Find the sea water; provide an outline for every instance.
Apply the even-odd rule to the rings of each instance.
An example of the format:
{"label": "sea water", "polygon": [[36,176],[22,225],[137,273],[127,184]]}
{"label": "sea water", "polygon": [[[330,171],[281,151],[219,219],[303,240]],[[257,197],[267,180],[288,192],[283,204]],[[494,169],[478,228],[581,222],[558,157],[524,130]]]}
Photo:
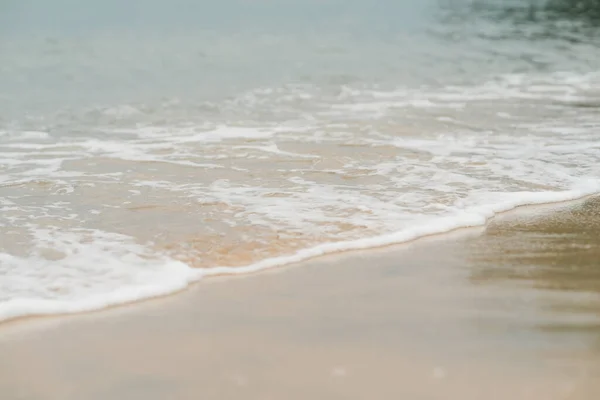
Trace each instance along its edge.
{"label": "sea water", "polygon": [[462,227],[482,225],[497,213],[517,206],[575,199],[600,191],[600,33],[588,21],[550,14],[541,2],[409,0],[327,0],[121,1],[29,0],[0,2],[0,320],[30,315],[86,311],[174,292],[208,275],[253,272],[333,252],[395,244]]}

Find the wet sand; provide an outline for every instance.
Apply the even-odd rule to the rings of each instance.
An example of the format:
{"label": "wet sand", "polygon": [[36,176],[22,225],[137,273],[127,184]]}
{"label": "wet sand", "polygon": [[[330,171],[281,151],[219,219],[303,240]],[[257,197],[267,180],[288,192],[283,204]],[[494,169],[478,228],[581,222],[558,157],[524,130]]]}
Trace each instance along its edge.
{"label": "wet sand", "polygon": [[600,398],[600,197],[575,203],[525,208],[501,215],[484,228],[467,229],[390,248],[325,257],[286,268],[245,277],[206,280],[175,296],[85,315],[21,320],[0,325],[0,399],[4,400],[257,399],[596,399]]}

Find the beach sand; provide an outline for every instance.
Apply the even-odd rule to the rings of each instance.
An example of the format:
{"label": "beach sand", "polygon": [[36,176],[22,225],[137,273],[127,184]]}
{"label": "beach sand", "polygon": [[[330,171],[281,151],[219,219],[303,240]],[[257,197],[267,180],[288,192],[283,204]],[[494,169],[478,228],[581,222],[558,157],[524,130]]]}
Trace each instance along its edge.
{"label": "beach sand", "polygon": [[263,399],[508,399],[600,399],[600,198],[590,198],[580,202],[540,207],[526,207],[498,216],[484,228],[466,229],[389,248],[323,257],[305,263],[245,277],[208,279],[174,296],[83,315],[19,320],[0,325],[0,399],[4,400]]}

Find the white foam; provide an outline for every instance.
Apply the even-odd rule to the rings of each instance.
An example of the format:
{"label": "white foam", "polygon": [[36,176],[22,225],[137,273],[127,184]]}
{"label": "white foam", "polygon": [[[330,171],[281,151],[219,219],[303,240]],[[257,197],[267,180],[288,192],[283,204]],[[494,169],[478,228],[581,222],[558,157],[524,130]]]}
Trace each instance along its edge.
{"label": "white foam", "polygon": [[393,233],[362,239],[341,242],[327,243],[299,251],[292,255],[270,258],[245,267],[216,267],[205,270],[205,276],[215,275],[242,274],[256,272],[266,269],[303,261],[320,256],[340,252],[381,247],[408,242],[422,237],[449,232],[458,229],[485,225],[488,220],[497,214],[511,210],[520,206],[554,203],[579,199],[600,192],[600,181],[594,181],[585,184],[578,188],[566,191],[554,192],[530,192],[508,193],[499,194],[506,199],[500,203],[478,206],[453,215],[436,218],[416,226]]}
{"label": "white foam", "polygon": [[202,142],[219,142],[234,139],[263,139],[271,137],[276,133],[272,130],[259,129],[243,127],[220,126],[215,129],[210,131],[206,131],[187,136],[182,136],[175,141],[181,143]]}
{"label": "white foam", "polygon": [[[525,192],[497,194],[504,200],[493,204],[477,206],[452,215],[431,219],[415,226],[392,233],[363,239],[323,244],[302,250],[290,255],[269,258],[250,265],[239,267],[222,266],[204,269],[194,269],[181,262],[162,259],[150,261],[142,256],[143,248],[130,242],[128,238],[118,235],[95,231],[84,232],[94,236],[94,242],[82,241],[81,232],[69,234],[37,230],[39,241],[50,245],[56,251],[62,251],[66,253],[59,262],[45,259],[39,255],[32,258],[21,258],[0,252],[0,263],[5,282],[11,280],[12,288],[0,286],[0,292],[4,296],[0,300],[0,321],[26,316],[85,312],[169,294],[183,289],[191,283],[210,276],[248,274],[303,261],[328,254],[380,247],[403,243],[427,236],[444,233],[462,228],[481,226],[497,214],[520,206],[561,202],[577,199],[600,192],[600,181],[588,181],[575,189],[557,192]],[[32,271],[32,263],[35,263],[34,277],[27,276],[24,271]],[[115,288],[115,280],[120,282]]]}
{"label": "white foam", "polygon": [[184,288],[191,282],[202,277],[202,271],[193,269],[177,261],[144,257],[144,249],[126,237],[99,231],[81,230],[65,232],[36,229],[35,234],[43,250],[26,258],[0,252],[0,274],[3,278],[0,284],[0,321],[25,316],[83,312],[101,309],[110,306],[167,294]]}
{"label": "white foam", "polygon": [[314,155],[308,154],[302,154],[280,150],[277,145],[273,143],[268,145],[260,146],[235,146],[235,148],[240,149],[253,149],[268,153],[297,158],[314,159],[319,159],[320,157]]}

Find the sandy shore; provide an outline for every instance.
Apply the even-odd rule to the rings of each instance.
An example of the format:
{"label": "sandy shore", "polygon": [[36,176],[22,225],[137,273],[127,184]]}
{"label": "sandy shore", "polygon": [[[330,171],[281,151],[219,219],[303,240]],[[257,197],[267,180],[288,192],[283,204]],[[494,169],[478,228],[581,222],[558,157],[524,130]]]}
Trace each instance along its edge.
{"label": "sandy shore", "polygon": [[497,218],[485,228],[464,230],[391,248],[326,257],[287,268],[246,277],[207,280],[178,295],[148,302],[86,315],[23,320],[0,325],[0,400],[246,399],[536,399],[600,399],[600,198],[580,202],[548,207],[523,208]]}

